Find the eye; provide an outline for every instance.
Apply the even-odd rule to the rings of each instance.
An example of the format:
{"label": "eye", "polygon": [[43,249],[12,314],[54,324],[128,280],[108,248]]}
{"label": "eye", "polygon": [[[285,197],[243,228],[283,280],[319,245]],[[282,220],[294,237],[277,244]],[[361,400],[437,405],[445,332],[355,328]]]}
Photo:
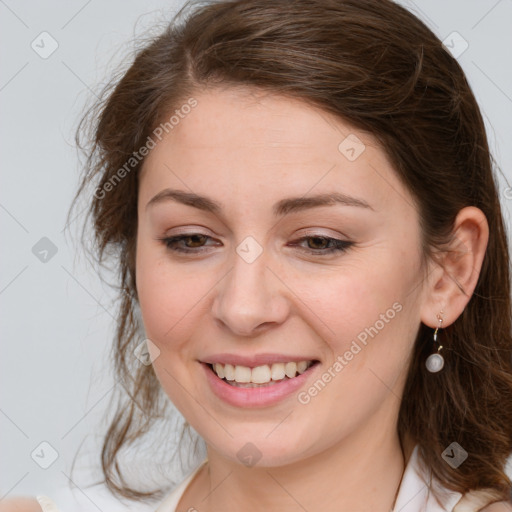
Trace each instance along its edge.
{"label": "eye", "polygon": [[[196,250],[204,248],[204,243],[209,239],[213,240],[212,238],[206,235],[198,233],[192,233],[188,234],[184,234],[171,237],[165,237],[160,239],[167,247],[169,249],[176,252],[189,253],[194,253],[205,252],[202,250]],[[183,242],[185,242],[185,247],[178,245]]]}
{"label": "eye", "polygon": [[[322,236],[313,235],[300,238],[290,245],[294,246],[301,242],[309,241],[308,247],[300,246],[302,250],[310,254],[321,256],[329,254],[345,252],[353,245],[353,242]],[[175,252],[194,254],[205,252],[205,243],[209,240],[214,240],[206,235],[198,233],[190,233],[188,234],[183,234],[171,237],[166,237],[158,239],[169,249]]]}
{"label": "eye", "polygon": [[353,242],[346,241],[324,236],[311,235],[311,236],[304,237],[294,242],[292,245],[296,245],[299,242],[309,241],[307,247],[303,247],[304,250],[310,254],[323,255],[347,251],[353,244]]}

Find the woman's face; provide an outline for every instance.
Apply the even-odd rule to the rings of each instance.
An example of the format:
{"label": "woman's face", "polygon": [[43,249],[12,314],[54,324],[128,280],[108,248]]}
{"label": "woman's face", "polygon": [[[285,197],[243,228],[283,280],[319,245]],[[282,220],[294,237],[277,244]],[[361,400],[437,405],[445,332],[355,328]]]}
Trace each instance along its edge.
{"label": "woman's face", "polygon": [[[370,136],[300,101],[243,90],[215,90],[195,96],[198,104],[171,129],[148,155],[140,178],[136,264],[137,287],[143,319],[156,374],[167,395],[214,452],[230,460],[276,466],[298,461],[350,442],[350,446],[378,444],[396,435],[396,420],[411,351],[420,323],[420,310],[425,299],[418,215],[410,195]],[[231,364],[217,366],[220,377],[206,364],[213,362]],[[315,363],[304,371],[305,364],[284,364],[303,361]]]}

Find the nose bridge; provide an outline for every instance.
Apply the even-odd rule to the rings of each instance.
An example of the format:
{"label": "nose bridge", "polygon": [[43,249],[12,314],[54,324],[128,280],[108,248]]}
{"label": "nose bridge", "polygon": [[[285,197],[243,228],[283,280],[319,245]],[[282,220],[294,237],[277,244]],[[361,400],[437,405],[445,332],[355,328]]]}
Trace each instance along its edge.
{"label": "nose bridge", "polygon": [[287,313],[286,300],[279,290],[279,283],[267,267],[270,262],[269,253],[247,237],[236,249],[232,257],[232,269],[219,284],[218,293],[215,298],[213,309],[213,315],[232,331],[240,335],[251,335],[261,324],[278,323],[283,321]]}

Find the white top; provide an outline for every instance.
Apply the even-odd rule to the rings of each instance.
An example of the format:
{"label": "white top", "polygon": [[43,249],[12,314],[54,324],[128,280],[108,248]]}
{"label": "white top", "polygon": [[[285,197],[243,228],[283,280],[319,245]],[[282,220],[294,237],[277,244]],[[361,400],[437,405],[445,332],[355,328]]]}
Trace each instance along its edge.
{"label": "white top", "polygon": [[[419,462],[418,444],[414,449],[406,466],[400,485],[393,512],[477,512],[486,505],[498,499],[492,490],[478,490],[464,495],[444,488],[431,476],[430,472],[423,470]],[[186,476],[182,482],[160,502],[155,512],[175,512],[178,504],[188,486],[207,460],[204,460],[199,466]],[[44,512],[60,512],[52,500],[45,496],[36,496]],[[442,506],[437,501],[435,497],[428,487],[429,483],[439,491]]]}

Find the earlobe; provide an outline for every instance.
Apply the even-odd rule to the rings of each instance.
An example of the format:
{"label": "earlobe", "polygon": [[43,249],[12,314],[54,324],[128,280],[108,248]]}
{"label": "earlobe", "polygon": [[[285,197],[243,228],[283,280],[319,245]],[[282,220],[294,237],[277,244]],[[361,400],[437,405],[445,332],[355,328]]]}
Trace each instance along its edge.
{"label": "earlobe", "polygon": [[489,228],[487,220],[483,212],[475,207],[466,207],[459,212],[455,220],[451,242],[436,253],[436,262],[427,279],[428,283],[427,295],[422,312],[422,322],[430,327],[436,327],[438,313],[444,309],[444,315],[443,327],[451,325],[462,313],[472,296],[477,285],[488,244],[489,236]]}

